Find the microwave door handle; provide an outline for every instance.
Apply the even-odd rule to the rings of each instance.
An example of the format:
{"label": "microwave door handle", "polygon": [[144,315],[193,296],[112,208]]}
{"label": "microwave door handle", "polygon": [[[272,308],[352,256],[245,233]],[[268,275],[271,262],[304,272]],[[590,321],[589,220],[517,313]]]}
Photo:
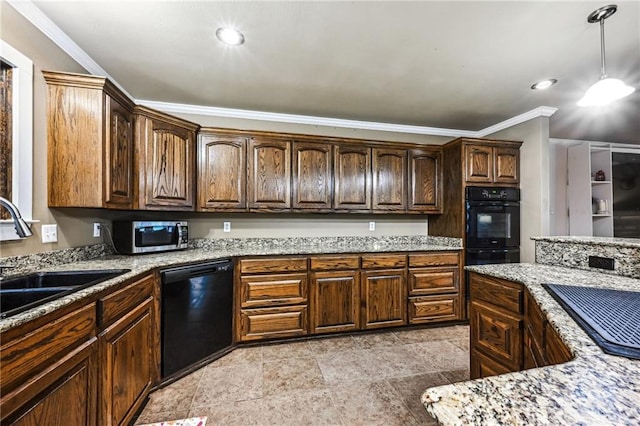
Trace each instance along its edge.
{"label": "microwave door handle", "polygon": [[182,227],[179,225],[181,224],[176,223],[177,239],[176,244],[180,244],[180,243],[182,240]]}

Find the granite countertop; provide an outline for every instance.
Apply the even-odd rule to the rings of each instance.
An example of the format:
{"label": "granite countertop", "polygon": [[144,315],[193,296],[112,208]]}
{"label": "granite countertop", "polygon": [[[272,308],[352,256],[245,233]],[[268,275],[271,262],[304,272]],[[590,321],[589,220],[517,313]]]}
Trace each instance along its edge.
{"label": "granite countertop", "polygon": [[522,283],[527,287],[575,358],[566,363],[427,389],[422,396],[422,401],[426,408],[442,425],[497,425],[501,424],[532,425],[563,424],[601,425],[640,424],[640,361],[605,354],[542,287],[542,283],[552,283],[640,291],[640,280],[631,278],[561,267],[536,264],[502,264],[465,267],[468,270]]}
{"label": "granite countertop", "polygon": [[[88,260],[80,261],[76,260],[54,266],[34,269],[40,271],[130,269],[131,271],[117,277],[78,291],[16,315],[0,320],[0,333],[56,310],[64,306],[95,294],[154,269],[240,256],[332,254],[345,253],[379,253],[429,251],[458,251],[462,249],[460,239],[433,237],[397,237],[375,238],[342,237],[340,238],[246,239],[210,240],[197,240],[191,244],[193,248],[186,250],[133,256],[115,255],[107,255]],[[20,270],[20,275],[30,271]]]}
{"label": "granite countertop", "polygon": [[532,237],[531,240],[538,241],[543,241],[555,243],[584,244],[588,245],[601,246],[632,248],[640,248],[640,239],[631,238],[603,237],[570,236],[549,236],[547,237]]}

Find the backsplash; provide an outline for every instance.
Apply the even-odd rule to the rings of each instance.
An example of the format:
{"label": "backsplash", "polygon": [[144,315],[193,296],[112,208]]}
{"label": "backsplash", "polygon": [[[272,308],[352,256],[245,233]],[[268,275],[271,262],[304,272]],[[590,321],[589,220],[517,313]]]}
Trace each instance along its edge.
{"label": "backsplash", "polygon": [[[640,278],[640,239],[630,239],[595,237],[539,237],[534,239],[535,243],[536,263],[580,269],[594,271],[635,278]],[[589,256],[595,256],[614,259],[614,270],[611,270],[589,267]]]}
{"label": "backsplash", "polygon": [[31,254],[27,255],[4,257],[0,258],[0,265],[4,267],[11,266],[11,269],[6,270],[6,275],[12,275],[34,270],[35,269],[49,267],[65,263],[78,262],[92,259],[114,253],[111,247],[104,243],[100,244],[70,248]]}

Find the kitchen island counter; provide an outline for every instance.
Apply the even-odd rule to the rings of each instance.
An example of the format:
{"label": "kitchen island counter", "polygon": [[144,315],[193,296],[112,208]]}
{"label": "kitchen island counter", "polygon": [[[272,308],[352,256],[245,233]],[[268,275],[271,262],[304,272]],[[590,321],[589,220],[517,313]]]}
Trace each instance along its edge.
{"label": "kitchen island counter", "polygon": [[525,425],[572,424],[615,425],[640,423],[640,361],[605,354],[540,284],[549,283],[585,286],[632,291],[640,291],[640,280],[632,278],[562,267],[537,264],[504,264],[466,267],[466,270],[521,283],[527,288],[575,358],[567,363],[528,370],[427,389],[422,396],[422,401],[428,412],[444,425],[465,425],[520,424]]}

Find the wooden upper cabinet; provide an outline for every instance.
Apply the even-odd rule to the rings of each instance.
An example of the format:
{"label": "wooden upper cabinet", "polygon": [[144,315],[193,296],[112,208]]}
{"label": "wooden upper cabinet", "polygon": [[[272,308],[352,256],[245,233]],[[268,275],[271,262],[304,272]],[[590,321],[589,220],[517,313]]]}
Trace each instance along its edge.
{"label": "wooden upper cabinet", "polygon": [[248,201],[248,209],[289,209],[291,205],[291,145],[289,141],[265,138],[250,138],[248,148],[248,181],[247,185]]}
{"label": "wooden upper cabinet", "polygon": [[493,183],[493,148],[489,146],[466,145],[464,148],[464,153],[466,164],[466,182],[487,183]]}
{"label": "wooden upper cabinet", "polygon": [[407,204],[407,151],[403,149],[393,149],[375,148],[372,150],[373,204],[373,210],[398,211],[405,211]]}
{"label": "wooden upper cabinet", "polygon": [[371,210],[371,148],[359,146],[341,145],[334,146],[334,198],[333,207],[337,210]]}
{"label": "wooden upper cabinet", "polygon": [[214,211],[218,210],[231,211],[244,211],[246,207],[246,137],[241,135],[200,133],[198,143],[198,170],[197,174],[198,190],[198,210],[205,211]]}
{"label": "wooden upper cabinet", "polygon": [[487,141],[484,145],[481,143],[464,145],[465,177],[466,182],[470,184],[492,184],[512,186],[519,184],[519,149],[520,143],[508,142],[492,141]]}
{"label": "wooden upper cabinet", "polygon": [[292,164],[293,170],[293,191],[292,208],[297,209],[331,210],[332,205],[332,145],[320,143],[293,142],[293,160]]}
{"label": "wooden upper cabinet", "polygon": [[438,150],[428,150],[414,149],[408,151],[408,165],[409,169],[408,174],[409,184],[408,211],[435,213],[442,213],[442,153]]}
{"label": "wooden upper cabinet", "polygon": [[195,137],[198,125],[163,114],[145,107],[137,106],[135,110],[136,126],[136,157],[139,182],[137,186],[138,194],[136,207],[140,209],[155,210],[194,210],[195,186],[194,182],[195,170]]}
{"label": "wooden upper cabinet", "polygon": [[519,181],[519,158],[520,150],[514,148],[494,147],[494,182],[498,183],[517,184]]}
{"label": "wooden upper cabinet", "polygon": [[48,207],[81,207],[131,209],[134,201],[133,174],[133,152],[134,148],[133,131],[133,103],[105,78],[83,75],[42,71],[48,86]]}

